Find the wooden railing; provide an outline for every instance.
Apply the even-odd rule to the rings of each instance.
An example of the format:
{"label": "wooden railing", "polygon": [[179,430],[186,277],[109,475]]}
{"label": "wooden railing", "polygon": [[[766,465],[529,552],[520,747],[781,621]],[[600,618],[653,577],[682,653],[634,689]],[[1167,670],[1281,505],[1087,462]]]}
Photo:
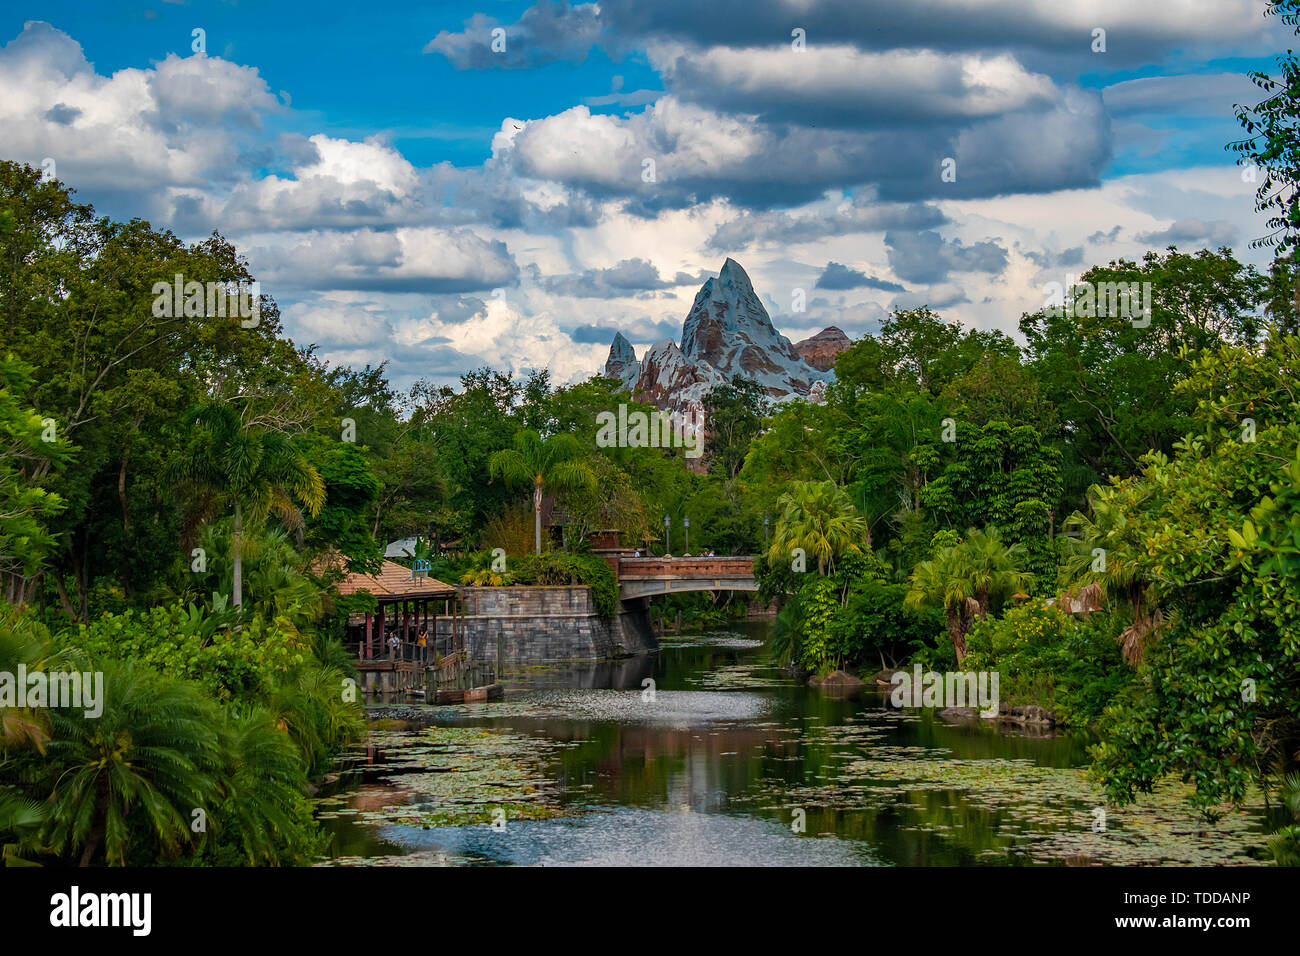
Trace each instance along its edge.
{"label": "wooden railing", "polygon": [[435,690],[466,690],[495,683],[496,677],[496,669],[493,663],[469,659],[464,652],[458,652],[441,659],[427,672]]}

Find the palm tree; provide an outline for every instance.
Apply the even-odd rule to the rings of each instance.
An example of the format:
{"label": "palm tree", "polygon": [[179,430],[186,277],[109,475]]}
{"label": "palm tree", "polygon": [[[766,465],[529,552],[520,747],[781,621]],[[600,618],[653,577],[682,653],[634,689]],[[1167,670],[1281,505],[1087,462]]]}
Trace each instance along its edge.
{"label": "palm tree", "polygon": [[[1078,531],[1078,539],[1062,564],[1062,576],[1070,586],[1057,602],[1067,609],[1077,590],[1086,605],[1099,605],[1114,597],[1124,601],[1132,608],[1134,622],[1118,636],[1125,659],[1135,665],[1143,656],[1149,636],[1163,620],[1163,613],[1154,603],[1151,584],[1139,559],[1144,547],[1141,520],[1130,515],[1140,515],[1143,500],[1149,492],[1140,487],[1094,486],[1087,490],[1088,513],[1074,512],[1062,525],[1067,531]],[[1101,549],[1104,560],[1103,568],[1096,571],[1096,549]]]}
{"label": "palm tree", "polygon": [[558,492],[595,489],[596,481],[592,467],[584,458],[585,452],[581,443],[569,433],[560,433],[544,439],[533,429],[522,429],[514,435],[512,448],[497,451],[488,459],[491,479],[501,478],[509,487],[532,486],[536,553],[541,554],[541,507],[546,490]]}
{"label": "palm tree", "polygon": [[973,576],[965,562],[966,556],[958,544],[937,550],[933,557],[916,565],[912,572],[905,601],[906,606],[936,605],[944,609],[949,633],[960,665],[966,653],[966,635],[979,611],[979,605],[974,595]]}
{"label": "palm tree", "polygon": [[871,545],[866,520],[856,508],[846,492],[832,481],[791,481],[789,490],[778,499],[778,506],[782,508],[769,550],[769,561],[782,563],[794,549],[799,548],[816,556],[819,574],[834,569],[834,560],[846,553],[856,553]]}
{"label": "palm tree", "polygon": [[995,528],[984,530],[970,529],[960,547],[964,550],[980,618],[987,617],[991,601],[1000,601],[1029,586],[1033,576],[1021,569],[1028,556],[1025,546],[1021,543],[1006,545]]}
{"label": "palm tree", "polygon": [[285,433],[271,429],[246,427],[230,404],[210,401],[192,410],[185,418],[185,425],[192,433],[188,447],[178,460],[174,475],[194,494],[193,524],[203,523],[216,514],[233,507],[232,545],[232,605],[242,606],[242,568],[244,521],[258,523],[274,511],[291,530],[303,527],[303,515],[298,502],[313,516],[318,515],[325,502],[325,485],[321,476]]}
{"label": "palm tree", "polygon": [[935,605],[944,609],[949,633],[960,665],[966,654],[966,637],[976,618],[986,618],[992,602],[1003,598],[1026,586],[1032,577],[1019,568],[1025,552],[1023,545],[1005,546],[996,531],[970,529],[963,541],[939,549],[929,560],[919,563],[913,570],[905,603],[909,606]]}
{"label": "palm tree", "polygon": [[146,667],[130,662],[102,661],[97,669],[103,673],[102,714],[94,719],[75,709],[51,709],[54,732],[46,748],[46,765],[55,781],[45,841],[58,854],[80,851],[80,864],[89,865],[102,847],[109,863],[124,863],[129,841],[141,825],[147,826],[164,851],[175,851],[190,841],[193,809],[213,810],[220,796],[218,769],[222,759],[218,709],[191,684],[161,677]]}
{"label": "palm tree", "polygon": [[303,849],[292,844],[292,836],[301,829],[300,816],[309,814],[305,793],[307,780],[304,756],[289,735],[277,727],[277,719],[263,707],[253,707],[240,712],[227,709],[222,733],[228,764],[224,771],[220,815],[224,839],[237,847],[250,865],[276,864],[286,857],[297,857]]}

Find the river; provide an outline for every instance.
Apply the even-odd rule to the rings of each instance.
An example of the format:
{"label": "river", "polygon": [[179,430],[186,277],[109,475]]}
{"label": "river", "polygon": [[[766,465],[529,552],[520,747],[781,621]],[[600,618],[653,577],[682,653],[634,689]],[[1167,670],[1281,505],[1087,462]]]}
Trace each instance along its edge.
{"label": "river", "polygon": [[930,710],[895,710],[879,692],[837,697],[788,680],[766,653],[767,624],[748,624],[721,631],[665,639],[658,654],[611,664],[521,667],[507,671],[505,701],[450,707],[397,704],[375,709],[368,743],[344,756],[318,802],[318,815],[333,839],[329,865],[977,865],[1147,863],[1252,864],[1266,833],[1262,809],[1254,805],[1209,826],[1186,810],[1181,784],[1165,784],[1136,807],[1106,807],[1085,772],[1088,740],[1078,735],[1038,736],[999,732],[985,722],[947,724]]}

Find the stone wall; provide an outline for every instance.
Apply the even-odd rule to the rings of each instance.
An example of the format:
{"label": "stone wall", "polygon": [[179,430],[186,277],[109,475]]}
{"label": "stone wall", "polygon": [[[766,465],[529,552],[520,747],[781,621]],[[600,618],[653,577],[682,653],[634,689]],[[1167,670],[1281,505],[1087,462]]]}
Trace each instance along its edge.
{"label": "stone wall", "polygon": [[[614,619],[606,620],[595,609],[590,588],[583,586],[517,586],[492,588],[461,587],[465,643],[473,659],[496,661],[499,643],[503,662],[575,661],[608,659],[652,650],[658,646],[649,622],[648,601],[627,601]],[[451,633],[451,619],[440,616],[437,622],[438,635],[445,637]]]}

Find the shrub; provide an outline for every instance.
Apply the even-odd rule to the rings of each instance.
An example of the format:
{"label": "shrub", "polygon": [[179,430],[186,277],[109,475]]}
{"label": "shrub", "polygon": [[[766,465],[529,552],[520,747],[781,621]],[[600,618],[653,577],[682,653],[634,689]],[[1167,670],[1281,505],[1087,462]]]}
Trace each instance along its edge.
{"label": "shrub", "polygon": [[164,675],[189,679],[205,686],[218,700],[249,699],[269,691],[283,675],[304,662],[311,654],[310,642],[288,621],[280,617],[269,623],[258,616],[236,628],[234,613],[206,611],[192,604],[186,607],[178,603],[141,610],[129,610],[119,614],[104,614],[90,623],[60,633],[59,640],[93,655],[141,661]]}
{"label": "shrub", "polygon": [[971,670],[998,670],[1002,694],[1020,702],[1037,703],[1054,709],[1063,722],[1080,725],[1096,720],[1112,699],[1133,681],[1133,671],[1123,662],[1120,647],[1114,637],[1123,627],[1115,613],[1099,612],[1076,618],[1038,598],[1009,609],[1002,618],[989,617],[976,623],[968,636],[968,655],[962,666]]}

